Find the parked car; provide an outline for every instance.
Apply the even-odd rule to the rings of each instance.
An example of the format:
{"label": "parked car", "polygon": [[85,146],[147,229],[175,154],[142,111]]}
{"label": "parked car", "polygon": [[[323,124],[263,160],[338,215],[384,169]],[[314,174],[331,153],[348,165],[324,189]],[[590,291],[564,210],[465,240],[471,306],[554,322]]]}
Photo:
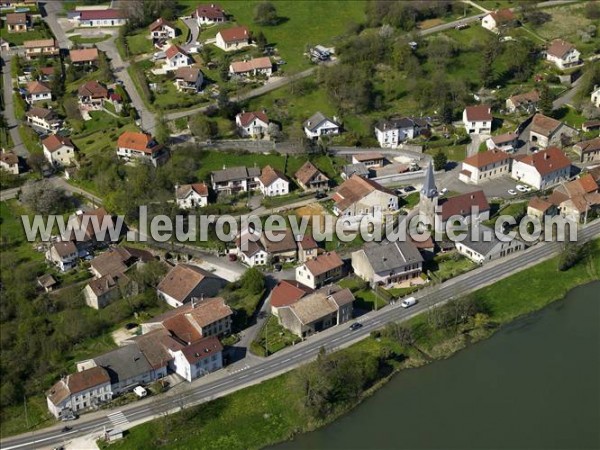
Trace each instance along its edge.
{"label": "parked car", "polygon": [[140,398],[147,396],[147,390],[141,386],[136,386],[133,390],[134,393]]}
{"label": "parked car", "polygon": [[66,426],[62,428],[61,431],[62,432],[64,432],[62,433],[70,431],[73,429],[70,427]]}
{"label": "parked car", "polygon": [[517,193],[514,189],[510,189],[507,191],[509,195],[513,196],[517,195]]}
{"label": "parked car", "polygon": [[233,262],[236,261],[237,261],[237,255],[233,254],[234,253],[229,253],[228,256],[229,261]]}
{"label": "parked car", "polygon": [[404,188],[404,192],[412,192],[416,191],[416,188],[413,186],[407,186]]}
{"label": "parked car", "polygon": [[356,322],[349,326],[350,330],[354,331],[359,329],[362,328],[363,325],[360,323]]}
{"label": "parked car", "polygon": [[401,306],[404,308],[408,308],[415,305],[417,302],[417,301],[414,297],[410,297],[402,301]]}
{"label": "parked car", "polygon": [[327,194],[323,192],[318,191],[315,196],[316,199],[322,199],[327,197]]}
{"label": "parked car", "polygon": [[522,185],[516,185],[516,190],[520,192],[528,192],[528,188],[526,186]]}
{"label": "parked car", "polygon": [[447,188],[443,188],[442,190],[441,188],[440,195],[445,195],[448,191],[448,189]]}

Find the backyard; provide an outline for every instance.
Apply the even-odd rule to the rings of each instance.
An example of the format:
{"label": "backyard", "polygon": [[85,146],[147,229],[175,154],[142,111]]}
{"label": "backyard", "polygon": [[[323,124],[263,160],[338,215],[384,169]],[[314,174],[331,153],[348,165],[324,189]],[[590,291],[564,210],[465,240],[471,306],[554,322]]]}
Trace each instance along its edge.
{"label": "backyard", "polygon": [[269,315],[263,326],[253,342],[252,343],[250,348],[253,353],[260,356],[268,356],[296,343],[300,342],[302,339],[292,333],[280,325],[277,317],[273,315]]}

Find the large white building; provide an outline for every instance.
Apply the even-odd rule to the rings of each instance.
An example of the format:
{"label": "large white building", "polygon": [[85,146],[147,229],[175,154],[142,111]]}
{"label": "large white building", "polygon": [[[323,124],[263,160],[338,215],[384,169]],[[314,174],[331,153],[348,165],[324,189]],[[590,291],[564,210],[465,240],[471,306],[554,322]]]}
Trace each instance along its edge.
{"label": "large white building", "polygon": [[466,183],[480,184],[480,182],[510,174],[511,162],[511,157],[506,153],[500,150],[489,150],[484,152],[480,152],[472,156],[465,159],[462,163],[462,169],[459,175],[460,180]]}
{"label": "large white building", "polygon": [[77,11],[72,17],[80,27],[109,27],[126,25],[127,20],[124,11],[115,9],[107,8],[109,9],[89,9]]}
{"label": "large white building", "polygon": [[539,189],[546,189],[569,178],[571,170],[571,162],[567,156],[559,149],[555,147],[551,147],[534,154],[519,158],[515,158],[512,167],[512,178],[522,183],[524,183]]}
{"label": "large white building", "polygon": [[422,129],[428,126],[427,122],[423,119],[417,119],[406,117],[396,118],[388,120],[384,120],[377,123],[374,128],[376,137],[379,143],[382,148],[394,148],[403,142],[417,137]]}
{"label": "large white building", "polygon": [[513,239],[507,242],[500,241],[495,235],[495,230],[480,224],[477,230],[468,229],[464,239],[455,243],[457,251],[476,263],[480,264],[504,257],[518,251],[524,250],[525,247],[523,242],[517,239]]}

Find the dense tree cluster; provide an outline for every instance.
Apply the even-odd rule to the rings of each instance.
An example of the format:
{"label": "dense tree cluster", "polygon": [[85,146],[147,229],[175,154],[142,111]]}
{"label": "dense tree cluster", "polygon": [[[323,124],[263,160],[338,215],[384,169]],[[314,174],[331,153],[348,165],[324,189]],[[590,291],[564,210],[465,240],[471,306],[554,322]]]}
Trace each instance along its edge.
{"label": "dense tree cluster", "polygon": [[[452,11],[454,2],[448,1],[422,1],[400,2],[393,2],[385,0],[374,0],[367,2],[366,8],[367,25],[370,27],[376,27],[387,24],[405,31],[410,31],[416,27],[417,22],[428,19],[445,16]],[[462,11],[463,6],[459,5]]]}
{"label": "dense tree cluster", "polygon": [[268,26],[277,25],[279,19],[275,5],[269,1],[262,1],[255,6],[254,13],[254,22],[259,25]]}

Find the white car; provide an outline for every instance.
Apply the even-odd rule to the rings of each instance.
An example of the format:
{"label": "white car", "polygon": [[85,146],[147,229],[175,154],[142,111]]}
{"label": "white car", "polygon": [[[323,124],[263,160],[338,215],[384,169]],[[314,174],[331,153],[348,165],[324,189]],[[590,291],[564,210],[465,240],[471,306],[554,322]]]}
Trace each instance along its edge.
{"label": "white car", "polygon": [[515,190],[511,189],[509,189],[508,191],[508,195],[509,193],[512,197],[513,196],[517,195],[517,192]]}
{"label": "white car", "polygon": [[529,189],[526,186],[522,185],[516,185],[516,187],[517,191],[522,192],[528,192]]}
{"label": "white car", "polygon": [[443,188],[442,190],[441,188],[440,195],[444,196],[442,195],[445,195],[448,191],[448,189],[447,188]]}

